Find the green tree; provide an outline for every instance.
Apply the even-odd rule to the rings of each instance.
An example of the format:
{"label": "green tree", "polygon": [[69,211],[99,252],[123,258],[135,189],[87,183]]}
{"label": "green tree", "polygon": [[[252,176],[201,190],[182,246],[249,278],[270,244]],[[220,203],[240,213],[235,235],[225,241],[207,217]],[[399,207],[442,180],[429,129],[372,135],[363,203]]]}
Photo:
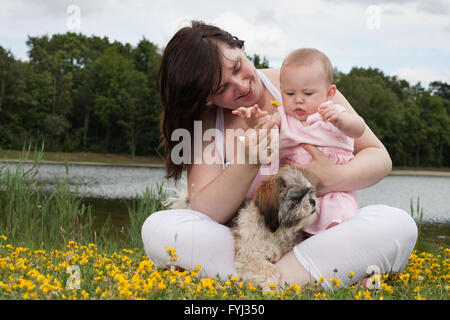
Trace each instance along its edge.
{"label": "green tree", "polygon": [[114,45],[105,50],[101,56],[95,61],[94,72],[97,76],[95,98],[94,113],[105,130],[104,141],[104,146],[105,150],[108,150],[111,132],[113,126],[121,116],[121,109],[117,98],[125,80],[125,72],[133,68],[132,62],[125,58],[119,53],[118,46]]}
{"label": "green tree", "polygon": [[45,117],[43,110],[50,108],[52,95],[51,86],[51,80],[47,72],[37,73],[33,66],[26,62],[15,60],[13,56],[0,47],[0,65],[7,66],[2,69],[1,81],[3,85],[1,101],[2,101],[2,106],[0,110],[0,143],[3,147],[19,149],[23,148],[23,143],[31,139],[41,139],[44,133],[44,129],[43,121]]}
{"label": "green tree", "polygon": [[146,102],[149,105],[145,108],[148,113],[148,117],[145,117],[144,129],[140,133],[136,149],[145,154],[156,154],[160,139],[159,124],[160,118],[162,111],[162,106],[159,95],[156,88],[156,76],[158,67],[161,59],[161,55],[157,46],[145,38],[142,38],[132,52],[133,59],[136,70],[142,73],[146,76],[148,91],[148,98]]}
{"label": "green tree", "polygon": [[109,41],[107,37],[102,38],[94,36],[83,38],[83,46],[80,48],[79,59],[81,61],[80,66],[76,72],[74,72],[73,80],[72,99],[74,108],[72,113],[71,120],[78,131],[73,134],[77,136],[80,131],[81,143],[83,150],[87,150],[88,142],[89,127],[91,123],[91,118],[93,107],[95,104],[95,94],[98,78],[96,74],[94,62],[110,45]]}
{"label": "green tree", "polygon": [[122,128],[127,139],[127,144],[132,157],[135,157],[137,144],[151,116],[149,98],[149,91],[145,74],[141,72],[132,69],[127,71],[124,77],[123,85],[119,91],[118,101],[122,109],[123,116],[117,122]]}
{"label": "green tree", "polygon": [[390,153],[391,157],[395,158],[404,152],[401,140],[402,133],[400,125],[403,117],[402,107],[398,97],[388,86],[383,73],[376,69],[371,69],[353,68],[347,75],[340,74],[336,86],[340,90],[371,129],[384,144]]}
{"label": "green tree", "polygon": [[270,68],[268,59],[265,57],[261,58],[258,54],[253,54],[253,56],[248,56],[247,54],[247,57],[255,66],[258,69]]}

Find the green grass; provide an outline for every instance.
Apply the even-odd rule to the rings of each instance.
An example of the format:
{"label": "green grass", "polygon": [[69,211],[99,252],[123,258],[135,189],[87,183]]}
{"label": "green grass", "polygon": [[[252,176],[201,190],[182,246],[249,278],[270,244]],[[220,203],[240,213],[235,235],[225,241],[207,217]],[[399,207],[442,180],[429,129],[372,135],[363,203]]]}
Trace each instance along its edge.
{"label": "green grass", "polygon": [[[301,288],[297,286],[287,286],[264,291],[235,277],[224,279],[201,278],[198,270],[179,271],[174,269],[165,270],[154,266],[145,255],[140,235],[141,226],[149,213],[164,209],[162,202],[165,197],[161,185],[155,190],[148,190],[129,205],[129,224],[121,230],[114,229],[109,218],[101,224],[96,224],[90,206],[83,203],[76,193],[70,191],[67,180],[57,181],[55,189],[49,190],[36,179],[43,152],[34,152],[31,166],[24,166],[27,150],[21,154],[21,160],[13,170],[0,163],[0,299],[281,299],[422,299],[448,299],[450,275],[450,249],[443,247],[432,253],[419,251],[414,252],[406,269],[400,274],[381,278],[380,290],[367,291],[358,285],[344,288],[335,280],[335,290],[325,291],[319,283]],[[66,269],[70,266],[77,266],[80,272],[80,283],[76,289],[67,288],[67,283],[75,276]],[[413,217],[420,217],[420,202],[415,207],[411,201]],[[167,254],[176,260],[176,248],[168,248]],[[67,174],[70,167],[66,166]]]}
{"label": "green grass", "polygon": [[[136,156],[133,158],[125,154],[110,154],[86,152],[71,153],[57,152],[49,152],[37,151],[42,158],[41,161],[48,161],[67,162],[71,163],[75,162],[92,163],[112,164],[120,165],[118,164],[127,165],[163,165],[163,160],[157,156]],[[24,155],[24,151],[14,150],[6,150],[0,149],[0,159],[8,160],[6,159],[14,160],[21,159]],[[26,157],[32,159],[35,155],[35,151],[27,150]]]}

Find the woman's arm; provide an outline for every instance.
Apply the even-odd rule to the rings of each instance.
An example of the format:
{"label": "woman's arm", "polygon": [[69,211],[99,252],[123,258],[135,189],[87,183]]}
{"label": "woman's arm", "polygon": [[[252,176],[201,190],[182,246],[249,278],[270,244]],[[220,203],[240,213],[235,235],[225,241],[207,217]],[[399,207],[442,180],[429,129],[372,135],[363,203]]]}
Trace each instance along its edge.
{"label": "woman's arm", "polygon": [[[204,163],[196,164],[192,164],[189,168],[187,174],[189,197],[192,209],[199,211],[207,215],[219,223],[226,223],[240,207],[250,187],[260,168],[260,164],[249,164],[247,160],[245,164],[238,164],[237,157],[237,152],[234,152],[236,160],[223,171],[221,161],[217,154],[215,164],[208,164]],[[210,115],[203,120],[203,130],[213,127],[214,123],[215,113],[213,119]],[[270,121],[263,124],[262,129],[269,129],[274,125]],[[203,142],[203,150],[205,150],[206,146],[213,142]],[[247,151],[250,147],[247,144]]]}
{"label": "woman's arm", "polygon": [[246,194],[259,170],[259,165],[231,164],[224,170],[216,165],[197,164],[192,166],[188,172],[188,185],[189,197],[192,209],[199,211],[207,215],[217,222],[224,224],[231,219],[234,214],[238,210],[245,198]]}
{"label": "woman's arm", "polygon": [[[334,191],[351,191],[366,188],[375,184],[388,175],[392,168],[392,163],[389,155],[386,149],[379,139],[374,134],[367,126],[363,135],[355,140],[354,152],[355,158],[351,161],[342,165],[335,165],[327,158],[315,147],[311,145],[304,145],[304,147],[312,156],[312,160],[305,168],[318,179],[317,193],[320,195]],[[356,114],[356,112],[342,94],[337,90],[334,103],[340,104],[346,108],[348,112]]]}

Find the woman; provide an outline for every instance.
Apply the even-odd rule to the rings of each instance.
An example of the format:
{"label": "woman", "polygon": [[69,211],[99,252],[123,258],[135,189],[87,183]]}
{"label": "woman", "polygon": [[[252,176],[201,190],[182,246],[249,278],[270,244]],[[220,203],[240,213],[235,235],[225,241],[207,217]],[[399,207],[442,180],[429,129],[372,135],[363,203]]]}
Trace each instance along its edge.
{"label": "woman", "polygon": [[[151,214],[142,227],[142,237],[146,253],[152,261],[159,265],[169,265],[170,258],[164,247],[176,248],[178,256],[177,266],[187,269],[201,265],[205,275],[225,277],[230,274],[236,274],[233,264],[233,240],[230,229],[225,224],[232,218],[242,204],[260,168],[260,164],[237,164],[236,157],[230,158],[230,154],[236,155],[237,137],[227,139],[226,135],[217,136],[214,143],[214,164],[208,164],[193,156],[192,164],[175,165],[171,158],[174,148],[178,142],[170,139],[174,130],[181,128],[195,134],[194,121],[201,121],[203,132],[214,127],[223,133],[227,129],[248,129],[244,120],[231,113],[239,107],[257,104],[262,110],[272,114],[274,110],[271,100],[281,101],[279,85],[279,70],[271,69],[257,70],[246,57],[243,48],[244,42],[217,27],[194,21],[191,26],[180,29],[169,42],[163,55],[157,80],[164,109],[162,124],[163,142],[165,146],[167,177],[179,179],[183,169],[187,169],[187,180],[191,210],[167,210]],[[331,287],[328,278],[339,278],[344,285],[358,281],[374,272],[381,273],[399,272],[405,267],[417,237],[417,228],[411,217],[400,209],[379,205],[361,208],[357,215],[349,221],[311,237],[301,243],[275,264],[282,274],[282,281],[304,285],[325,276],[324,286]],[[368,187],[378,182],[391,171],[391,161],[385,147],[368,128],[361,138],[355,139],[355,159],[347,164],[339,166],[333,164],[314,146],[304,146],[313,157],[306,169],[316,176],[320,182],[316,192],[320,195],[333,191],[350,191]],[[270,130],[275,124],[269,119],[262,124],[256,144],[270,140]],[[356,112],[345,98],[337,91],[334,102],[342,105],[350,112]],[[254,146],[247,143],[245,147],[246,155],[250,156]],[[203,149],[212,142],[203,141]],[[351,270],[354,274],[351,279],[347,275]]]}

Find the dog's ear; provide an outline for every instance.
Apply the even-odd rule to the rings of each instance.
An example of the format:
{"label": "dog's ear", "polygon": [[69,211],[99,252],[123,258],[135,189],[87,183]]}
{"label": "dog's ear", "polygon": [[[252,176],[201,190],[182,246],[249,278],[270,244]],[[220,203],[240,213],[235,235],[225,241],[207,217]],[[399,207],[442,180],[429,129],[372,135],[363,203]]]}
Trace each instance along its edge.
{"label": "dog's ear", "polygon": [[280,222],[278,216],[279,207],[278,190],[284,185],[284,181],[278,176],[272,176],[262,181],[260,185],[257,189],[254,196],[254,202],[258,209],[261,215],[263,215],[265,224],[270,231],[274,232],[279,228]]}

